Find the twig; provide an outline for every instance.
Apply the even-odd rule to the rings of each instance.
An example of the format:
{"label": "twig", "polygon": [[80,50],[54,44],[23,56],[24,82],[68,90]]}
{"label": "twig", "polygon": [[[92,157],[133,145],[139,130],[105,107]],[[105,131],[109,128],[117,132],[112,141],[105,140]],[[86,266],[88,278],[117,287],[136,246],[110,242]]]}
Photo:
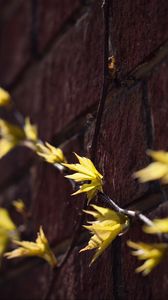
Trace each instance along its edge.
{"label": "twig", "polygon": [[137,218],[147,225],[150,226],[154,225],[153,224],[153,222],[141,212],[137,211],[130,210],[126,209],[124,209],[119,206],[108,196],[103,192],[99,192],[99,193],[105,202],[110,205],[113,209],[119,213],[126,215],[132,218]]}

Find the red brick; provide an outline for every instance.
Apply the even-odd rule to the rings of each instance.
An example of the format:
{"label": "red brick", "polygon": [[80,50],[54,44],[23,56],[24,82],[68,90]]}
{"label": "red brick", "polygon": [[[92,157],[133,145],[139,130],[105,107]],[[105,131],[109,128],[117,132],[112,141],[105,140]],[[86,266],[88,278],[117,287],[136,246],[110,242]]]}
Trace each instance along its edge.
{"label": "red brick", "polygon": [[52,300],[53,299],[68,299],[70,300],[75,299],[79,299],[83,300],[87,299],[89,300],[93,299],[102,300],[113,300],[112,279],[111,249],[109,248],[97,261],[90,268],[89,265],[92,253],[79,253],[80,248],[76,247],[72,253],[64,267],[60,271],[56,277],[54,287],[48,299]]}
{"label": "red brick", "polygon": [[35,17],[36,19],[37,33],[36,31],[37,37],[37,45],[38,51],[40,51],[41,52],[60,30],[61,28],[74,11],[80,6],[80,1],[78,0],[73,1],[65,0],[61,1],[57,0],[38,0],[36,1],[37,9],[36,7],[37,13]]}
{"label": "red brick", "polygon": [[29,259],[29,262],[24,259],[22,262],[21,262],[11,270],[10,269],[6,270],[6,274],[1,275],[1,280],[0,284],[1,292],[1,299],[5,300],[9,299],[26,300],[33,300],[42,299],[48,286],[48,282],[50,273],[49,267],[45,264],[40,261],[32,264],[32,259]]}
{"label": "red brick", "polygon": [[98,102],[100,97],[102,85],[102,54],[103,48],[102,17],[101,7],[95,6],[86,14],[57,42],[52,50],[44,60],[33,68],[25,77],[17,89],[14,93],[18,108],[26,114],[33,114],[35,109],[38,120],[38,124],[44,128],[47,126],[51,137],[59,132],[71,122],[82,114],[89,110],[90,106]]}
{"label": "red brick", "polygon": [[120,0],[118,1],[112,1],[111,10],[112,14],[111,21],[111,42],[113,51],[116,58],[117,63],[121,77],[128,72],[135,68],[139,64],[143,62],[149,55],[163,43],[165,42],[168,37],[168,20],[167,16],[168,12],[168,3],[163,0],[151,0],[147,1],[137,0],[133,1],[129,0],[124,2]]}
{"label": "red brick", "polygon": [[[16,110],[18,110],[24,117],[29,116],[32,123],[37,123],[35,124],[39,125],[40,119],[43,124],[44,122],[44,118],[42,121],[41,114],[41,110],[43,111],[44,107],[43,98],[43,92],[44,92],[42,83],[41,72],[41,68],[38,68],[36,64],[35,64],[33,68],[30,71],[26,72],[26,74],[20,82],[19,86],[15,89],[12,93],[13,100],[15,104]],[[48,126],[46,119],[45,121],[45,126]],[[40,134],[41,136],[41,132],[40,130]]]}
{"label": "red brick", "polygon": [[15,6],[7,16],[1,21],[0,38],[0,45],[1,43],[0,52],[0,84],[6,86],[7,86],[13,82],[17,76],[24,68],[30,59],[31,43],[30,31],[31,33],[31,1],[29,0],[27,1],[21,1],[19,5]]}
{"label": "red brick", "polygon": [[167,119],[168,121],[168,104],[167,100],[168,90],[168,62],[164,62],[156,68],[151,75],[148,82],[148,94],[150,105],[153,124],[154,142],[154,148],[157,149],[168,150],[168,144],[167,140],[168,126]]}
{"label": "red brick", "polygon": [[112,197],[115,201],[120,202],[121,205],[125,205],[137,198],[143,195],[147,188],[147,185],[138,184],[132,177],[133,173],[146,165],[148,161],[148,159],[145,153],[147,147],[146,132],[146,127],[144,117],[144,108],[142,100],[142,93],[141,84],[129,90],[125,90],[117,96],[112,95],[109,99],[109,103],[106,108],[103,115],[100,131],[98,139],[96,160],[100,170],[104,176],[104,191]]}

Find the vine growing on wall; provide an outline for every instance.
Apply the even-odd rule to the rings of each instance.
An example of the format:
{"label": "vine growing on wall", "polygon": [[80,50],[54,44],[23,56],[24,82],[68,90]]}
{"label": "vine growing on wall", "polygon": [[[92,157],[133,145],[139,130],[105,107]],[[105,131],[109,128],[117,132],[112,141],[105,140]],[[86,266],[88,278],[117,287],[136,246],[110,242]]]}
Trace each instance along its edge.
{"label": "vine growing on wall", "polygon": [[[84,214],[92,217],[91,222],[89,218],[88,224],[83,224],[83,227],[90,232],[90,238],[88,242],[79,252],[94,250],[94,254],[90,264],[94,263],[97,258],[101,255],[117,236],[125,234],[130,228],[135,219],[143,223],[142,230],[148,235],[156,235],[160,238],[158,243],[151,243],[128,241],[127,246],[133,249],[133,253],[138,259],[143,261],[142,265],[136,268],[136,272],[140,272],[144,275],[149,274],[162,260],[168,252],[168,244],[167,240],[168,228],[168,218],[158,219],[151,220],[141,212],[122,208],[108,195],[104,192],[103,176],[97,169],[93,163],[89,158],[82,157],[75,153],[78,163],[69,163],[61,149],[55,147],[48,142],[44,142],[39,138],[37,127],[31,124],[30,119],[21,117],[22,121],[16,125],[0,118],[0,159],[16,147],[21,146],[28,147],[41,159],[57,168],[65,178],[70,181],[73,189],[73,196],[83,193],[87,195],[87,209],[84,210]],[[41,258],[48,262],[54,269],[60,266],[59,262],[51,248],[41,225],[35,242],[25,241],[22,240],[22,233],[19,227],[15,225],[6,209],[0,207],[0,258],[5,257],[8,259],[13,259],[17,257],[27,257],[36,256]],[[148,150],[147,153],[153,160],[147,167],[134,173],[133,177],[141,183],[155,180],[159,180],[161,184],[168,184],[168,153],[163,151],[156,151]],[[13,108],[14,104],[8,92],[1,88],[0,91],[0,106],[11,108],[11,112],[17,117],[19,113]],[[12,201],[17,212],[21,214],[25,220],[27,213],[23,200]],[[104,202],[104,206],[100,206],[100,200]],[[11,243],[15,249],[9,250]],[[96,204],[92,203],[96,198]],[[160,242],[161,238],[165,242]]]}

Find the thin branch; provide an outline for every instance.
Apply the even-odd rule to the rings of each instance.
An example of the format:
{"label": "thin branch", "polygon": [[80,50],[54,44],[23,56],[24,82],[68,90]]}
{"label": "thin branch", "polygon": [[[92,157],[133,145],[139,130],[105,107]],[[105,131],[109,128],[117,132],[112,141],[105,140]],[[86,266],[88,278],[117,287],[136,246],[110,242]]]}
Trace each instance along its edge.
{"label": "thin branch", "polygon": [[153,222],[141,212],[137,211],[130,210],[124,209],[122,208],[118,205],[108,196],[103,192],[99,192],[99,195],[100,193],[102,199],[113,208],[113,209],[119,213],[129,216],[131,218],[136,218],[140,220],[144,223],[149,226],[152,226],[153,224]]}
{"label": "thin branch", "polygon": [[137,212],[136,216],[144,223],[149,226],[153,226],[154,225],[152,221],[153,220],[151,220],[143,214],[141,213],[139,213]]}

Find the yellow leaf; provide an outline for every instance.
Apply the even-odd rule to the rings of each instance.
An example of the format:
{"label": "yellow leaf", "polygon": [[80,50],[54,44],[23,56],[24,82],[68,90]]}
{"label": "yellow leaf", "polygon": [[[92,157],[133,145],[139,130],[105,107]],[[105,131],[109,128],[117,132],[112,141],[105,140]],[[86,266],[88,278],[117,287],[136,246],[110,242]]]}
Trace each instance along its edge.
{"label": "yellow leaf", "polygon": [[30,123],[30,119],[27,117],[25,120],[24,130],[26,138],[29,140],[34,141],[36,142],[38,139],[38,137],[37,126],[33,125]]}
{"label": "yellow leaf", "polygon": [[11,101],[11,99],[10,95],[7,91],[0,87],[0,106],[4,106],[8,105]]}
{"label": "yellow leaf", "polygon": [[19,239],[19,234],[15,225],[11,219],[9,214],[7,210],[3,208],[0,208],[0,259],[2,255],[5,252],[8,245],[10,241],[17,240]]}
{"label": "yellow leaf", "polygon": [[80,189],[71,195],[76,195],[82,193],[86,193],[87,195],[88,201],[92,200],[96,195],[98,191],[103,191],[102,187],[103,183],[102,181],[103,177],[97,170],[94,165],[89,158],[81,157],[79,155],[75,154],[79,162],[80,163],[74,164],[69,164],[63,163],[64,166],[69,169],[77,172],[71,175],[66,175],[65,177],[73,180],[76,182],[81,182]]}
{"label": "yellow leaf", "polygon": [[165,255],[168,249],[168,245],[164,243],[157,243],[153,244],[143,243],[141,242],[137,243],[130,241],[127,242],[127,243],[129,247],[133,248],[135,251],[132,252],[132,255],[137,256],[139,260],[145,260],[145,262],[139,267],[136,270],[137,273],[142,272],[143,275],[145,276],[149,274],[153,269],[154,268],[158,265]]}
{"label": "yellow leaf", "polygon": [[90,231],[92,235],[91,238],[88,243],[87,246],[80,250],[80,252],[82,252],[88,250],[96,249],[96,251],[91,262],[91,265],[102,253],[111,243],[128,225],[128,218],[110,209],[101,207],[96,205],[91,205],[94,209],[94,211],[83,211],[86,213],[92,215],[95,219],[95,221],[88,221],[89,225],[85,225],[84,227]]}
{"label": "yellow leaf", "polygon": [[23,129],[16,125],[14,125],[4,120],[0,119],[0,138],[1,136],[0,143],[0,158],[1,158],[5,155],[11,150],[15,147],[19,145],[23,145],[30,148],[34,150],[35,148],[35,143],[37,140],[37,130],[36,126],[32,126],[28,118],[26,118],[25,121],[25,125]]}
{"label": "yellow leaf", "polygon": [[45,144],[41,143],[38,143],[36,144],[37,148],[37,155],[38,155],[43,158],[46,162],[53,164],[63,164],[61,163],[66,162],[66,158],[64,156],[63,151],[59,148],[57,148],[46,142]]}
{"label": "yellow leaf", "polygon": [[162,182],[160,183],[167,184],[168,182],[168,152],[162,151],[153,151],[149,150],[148,149],[147,154],[151,156],[155,161],[150,164],[145,168],[134,173],[134,177],[139,179],[139,181],[143,183],[144,182],[156,180],[160,180]]}
{"label": "yellow leaf", "polygon": [[14,141],[12,140],[19,141],[25,138],[24,132],[19,126],[15,125],[12,124],[2,119],[0,119],[0,133],[1,137],[8,139],[6,140]]}
{"label": "yellow leaf", "polygon": [[20,128],[19,127],[1,119],[0,120],[0,137],[1,135],[0,144],[0,158],[2,158],[4,156],[15,147],[20,144],[21,141],[25,138],[24,131]]}
{"label": "yellow leaf", "polygon": [[4,157],[9,152],[16,146],[16,144],[13,140],[13,142],[11,142],[5,139],[1,139],[0,142],[0,158]]}
{"label": "yellow leaf", "polygon": [[151,234],[162,233],[168,233],[168,218],[165,218],[161,219],[156,219],[151,222],[153,222],[153,226],[144,226],[143,228],[144,232]]}
{"label": "yellow leaf", "polygon": [[0,208],[0,228],[2,228],[6,230],[16,230],[16,226],[15,225],[11,219],[7,210],[3,208]]}
{"label": "yellow leaf", "polygon": [[147,153],[151,158],[152,156],[152,159],[161,163],[168,164],[168,152],[162,151],[158,151],[148,150]]}
{"label": "yellow leaf", "polygon": [[14,200],[12,203],[15,208],[17,212],[23,214],[25,211],[25,205],[22,199],[17,199],[19,200]]}
{"label": "yellow leaf", "polygon": [[21,257],[36,256],[41,258],[45,260],[53,267],[54,267],[57,265],[57,261],[55,256],[51,249],[50,248],[48,241],[43,231],[42,227],[40,227],[40,230],[38,234],[37,233],[37,238],[35,242],[23,241],[16,241],[15,244],[19,246],[21,246],[20,247],[10,252],[5,253],[4,256],[8,258],[8,259],[12,259],[17,257]]}

